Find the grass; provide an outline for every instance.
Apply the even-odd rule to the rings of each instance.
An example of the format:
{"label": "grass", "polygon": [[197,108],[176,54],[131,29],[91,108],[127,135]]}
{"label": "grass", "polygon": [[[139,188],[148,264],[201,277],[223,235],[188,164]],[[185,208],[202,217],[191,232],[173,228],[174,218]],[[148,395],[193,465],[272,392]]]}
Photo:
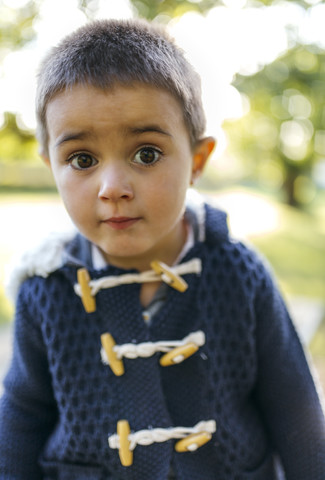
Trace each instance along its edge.
{"label": "grass", "polygon": [[325,216],[301,211],[279,204],[277,206],[280,220],[280,226],[278,230],[261,237],[251,238],[252,243],[264,254],[271,264],[275,272],[284,291],[291,295],[302,296],[321,299],[325,299]]}
{"label": "grass", "polygon": [[[252,239],[252,243],[263,253],[272,265],[282,290],[287,294],[295,296],[301,296],[324,301],[325,297],[325,209],[317,208],[311,213],[296,210],[286,206],[278,205],[278,209],[281,221],[280,228],[276,231],[263,237]],[[313,338],[309,347],[320,374],[322,384],[325,390],[325,313],[321,324]]]}

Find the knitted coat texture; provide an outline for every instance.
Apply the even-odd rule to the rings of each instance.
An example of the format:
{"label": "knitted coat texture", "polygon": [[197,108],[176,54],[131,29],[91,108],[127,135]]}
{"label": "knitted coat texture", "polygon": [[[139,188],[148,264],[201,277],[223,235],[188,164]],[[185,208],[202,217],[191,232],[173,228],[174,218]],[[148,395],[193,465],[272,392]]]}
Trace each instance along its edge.
{"label": "knitted coat texture", "polygon": [[[20,289],[17,303],[13,360],[5,381],[5,392],[1,402],[0,451],[0,480],[167,480],[171,465],[178,480],[274,480],[278,478],[274,463],[275,456],[281,459],[286,480],[325,480],[325,422],[319,399],[301,345],[283,302],[267,270],[256,254],[242,244],[229,239],[224,213],[205,205],[206,221],[205,241],[196,242],[182,262],[198,257],[202,263],[202,272],[183,275],[189,288],[183,293],[168,287],[168,299],[149,324],[144,323],[139,297],[141,284],[128,284],[100,290],[96,296],[96,311],[88,314],[74,290],[77,268],[87,266],[91,279],[126,274],[125,270],[110,266],[102,270],[94,270],[83,252],[89,248],[88,242],[79,235],[68,246],[77,261],[67,262],[44,277],[35,275],[25,280]],[[205,333],[205,342],[194,355],[175,365],[164,367],[159,364],[160,352],[146,358],[123,358],[125,374],[117,377],[110,367],[101,361],[101,335],[108,331],[118,344],[180,340],[199,329]],[[117,449],[109,447],[108,438],[116,433],[117,422],[122,419],[128,420],[132,432],[159,428],[192,427],[202,421],[216,421],[216,430],[209,442],[194,451],[175,452],[175,439],[134,446],[132,466],[122,466]]]}

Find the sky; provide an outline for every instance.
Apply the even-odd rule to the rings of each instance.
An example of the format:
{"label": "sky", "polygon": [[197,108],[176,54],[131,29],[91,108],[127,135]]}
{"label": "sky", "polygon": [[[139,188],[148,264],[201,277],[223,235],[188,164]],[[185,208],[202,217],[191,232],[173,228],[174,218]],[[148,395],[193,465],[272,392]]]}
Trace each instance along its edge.
{"label": "sky", "polygon": [[[185,51],[188,58],[202,77],[203,100],[207,117],[207,133],[218,137],[220,150],[224,149],[221,125],[225,118],[236,118],[242,115],[248,108],[247,100],[231,85],[234,75],[238,72],[248,74],[256,72],[260,66],[271,62],[289,47],[284,26],[292,24],[303,40],[325,44],[323,21],[325,17],[325,4],[316,0],[310,0],[314,5],[307,14],[293,2],[280,2],[273,8],[244,8],[247,0],[224,0],[225,6],[213,8],[208,14],[204,16],[191,12],[169,23],[168,29],[177,42]],[[77,7],[77,0],[42,0],[39,15],[34,26],[38,36],[34,42],[20,51],[10,53],[5,59],[0,69],[0,122],[4,110],[18,113],[23,126],[35,128],[34,101],[37,68],[40,60],[51,46],[55,45],[64,36],[87,21],[84,15]],[[99,0],[99,7],[95,18],[131,18],[133,13],[128,0]],[[0,0],[8,6],[18,8],[24,5],[28,0]]]}

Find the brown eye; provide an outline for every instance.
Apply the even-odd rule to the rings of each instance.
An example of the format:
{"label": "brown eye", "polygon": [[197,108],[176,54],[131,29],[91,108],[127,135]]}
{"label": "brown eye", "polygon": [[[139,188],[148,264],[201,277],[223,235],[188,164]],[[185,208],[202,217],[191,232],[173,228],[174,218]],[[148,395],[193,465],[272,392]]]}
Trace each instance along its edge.
{"label": "brown eye", "polygon": [[153,148],[147,147],[140,149],[136,154],[134,158],[134,162],[141,165],[151,165],[155,163],[160,159],[161,153],[161,152]]}
{"label": "brown eye", "polygon": [[87,169],[95,165],[97,162],[92,156],[84,153],[80,153],[73,156],[70,162],[73,168],[80,170],[85,169]]}

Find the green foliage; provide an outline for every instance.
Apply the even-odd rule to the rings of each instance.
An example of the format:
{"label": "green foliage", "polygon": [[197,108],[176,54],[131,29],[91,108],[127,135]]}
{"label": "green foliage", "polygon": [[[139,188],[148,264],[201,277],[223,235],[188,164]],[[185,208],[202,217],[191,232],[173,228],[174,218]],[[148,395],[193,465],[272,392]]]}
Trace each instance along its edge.
{"label": "green foliage", "polygon": [[132,0],[131,2],[135,8],[139,16],[151,20],[158,18],[162,21],[165,16],[166,21],[174,17],[180,16],[191,10],[196,11],[200,13],[204,13],[219,4],[222,4],[222,1],[214,0],[183,0]]}
{"label": "green foliage", "polygon": [[287,206],[279,205],[277,206],[280,222],[279,228],[275,231],[265,235],[252,238],[252,242],[266,257],[274,269],[282,287],[285,292],[297,296],[304,296],[314,298],[323,299],[325,292],[325,257],[324,226],[324,216],[315,214],[317,212],[309,213]]}
{"label": "green foliage", "polygon": [[30,0],[21,8],[11,8],[8,2],[5,4],[0,0],[0,58],[4,56],[9,51],[20,48],[30,41],[35,37],[35,32],[33,28],[33,22],[39,10],[39,1],[35,0]]}
{"label": "green foliage", "polygon": [[[168,21],[169,18],[180,16],[188,11],[196,11],[202,14],[206,13],[212,8],[219,5],[236,5],[240,0],[230,0],[226,1],[220,0],[131,0],[131,2],[139,16],[152,20],[157,19],[161,21]],[[277,0],[248,0],[247,5],[257,7],[270,6],[279,2]],[[295,3],[300,5],[305,8],[310,7],[312,1],[304,0],[295,0]],[[87,3],[87,0],[80,0],[82,4]]]}
{"label": "green foliage", "polygon": [[38,158],[37,149],[38,151],[37,143],[33,132],[27,131],[25,130],[17,124],[17,119],[15,114],[6,112],[4,115],[4,122],[2,127],[0,130],[0,162],[3,162],[16,160],[20,161],[25,160],[32,160]]}
{"label": "green foliage", "polygon": [[286,199],[289,204],[298,206],[311,196],[313,187],[310,177],[313,165],[325,157],[325,54],[315,47],[297,46],[250,78],[239,74],[234,83],[237,89],[249,99],[250,107],[249,112],[238,121],[224,123],[230,139],[230,149],[234,155],[240,156],[247,165],[250,176],[260,177],[262,181],[278,187],[283,186],[286,192]]}
{"label": "green foliage", "polygon": [[[322,0],[295,0],[294,4],[295,3],[305,8],[309,8],[310,6],[315,4],[317,3],[321,3]],[[258,2],[266,6],[271,6],[274,4],[279,3],[278,0],[258,0]],[[288,1],[290,0],[286,0]]]}

